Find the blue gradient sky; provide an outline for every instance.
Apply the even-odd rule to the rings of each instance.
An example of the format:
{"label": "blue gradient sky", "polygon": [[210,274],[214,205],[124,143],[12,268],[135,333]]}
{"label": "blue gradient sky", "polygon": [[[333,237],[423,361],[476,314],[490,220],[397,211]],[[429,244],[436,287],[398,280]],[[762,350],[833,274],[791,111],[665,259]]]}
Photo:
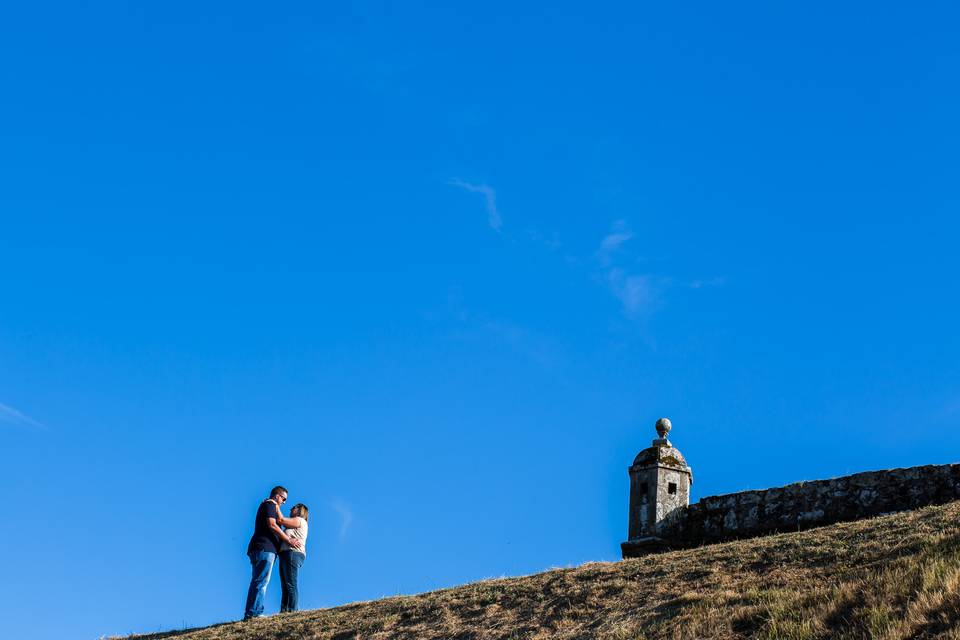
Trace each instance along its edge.
{"label": "blue gradient sky", "polygon": [[[960,51],[955,3],[506,3],[172,2],[7,3],[0,24],[0,391],[0,485],[8,505],[0,520],[6,551],[0,636],[38,640],[175,628],[239,618],[249,573],[244,551],[256,505],[275,482],[312,508],[310,553],[302,574],[302,604],[312,608],[617,557],[627,528],[627,467],[662,414],[674,419],[673,439],[695,469],[694,497],[866,470],[960,460],[960,304],[958,298]],[[276,611],[280,592],[273,584],[267,610]]]}

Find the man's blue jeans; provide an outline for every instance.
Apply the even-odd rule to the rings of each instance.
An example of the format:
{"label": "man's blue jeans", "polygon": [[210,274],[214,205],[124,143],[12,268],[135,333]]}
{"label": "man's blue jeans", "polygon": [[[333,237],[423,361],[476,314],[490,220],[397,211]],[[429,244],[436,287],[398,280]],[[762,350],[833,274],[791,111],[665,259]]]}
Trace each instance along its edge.
{"label": "man's blue jeans", "polygon": [[252,576],[247,596],[244,616],[244,620],[262,615],[264,608],[264,601],[267,588],[277,554],[265,551],[256,551],[249,554],[252,568]]}

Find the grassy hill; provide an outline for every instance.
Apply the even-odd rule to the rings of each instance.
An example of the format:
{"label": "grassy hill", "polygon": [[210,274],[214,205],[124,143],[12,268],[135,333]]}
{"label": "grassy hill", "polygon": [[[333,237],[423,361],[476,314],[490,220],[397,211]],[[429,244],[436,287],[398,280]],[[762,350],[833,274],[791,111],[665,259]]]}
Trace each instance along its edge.
{"label": "grassy hill", "polygon": [[960,638],[960,501],[946,505],[808,531],[715,545],[613,563],[595,563],[523,577],[486,581],[414,596],[399,597],[177,632],[132,637],[142,640],[168,638],[188,640],[374,640],[603,639],[840,638]]}

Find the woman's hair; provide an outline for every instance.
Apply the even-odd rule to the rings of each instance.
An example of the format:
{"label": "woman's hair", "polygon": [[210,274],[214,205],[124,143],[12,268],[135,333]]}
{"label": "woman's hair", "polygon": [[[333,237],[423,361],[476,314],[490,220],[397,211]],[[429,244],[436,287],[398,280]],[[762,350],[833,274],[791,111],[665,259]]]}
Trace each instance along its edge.
{"label": "woman's hair", "polygon": [[301,517],[305,520],[309,521],[309,511],[306,505],[299,503],[292,507],[291,512],[291,517]]}

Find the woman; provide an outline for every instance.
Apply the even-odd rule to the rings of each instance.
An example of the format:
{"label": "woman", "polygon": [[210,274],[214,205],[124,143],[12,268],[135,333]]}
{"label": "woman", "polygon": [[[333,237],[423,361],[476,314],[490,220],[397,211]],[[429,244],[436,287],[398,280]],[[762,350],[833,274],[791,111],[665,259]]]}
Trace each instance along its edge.
{"label": "woman", "polygon": [[308,532],[308,508],[302,502],[292,506],[289,519],[280,515],[277,522],[285,528],[285,532],[289,537],[300,541],[303,546],[299,549],[295,549],[285,542],[281,544],[279,568],[282,592],[280,613],[298,611],[298,580],[299,570],[305,560],[306,548],[306,540]]}

